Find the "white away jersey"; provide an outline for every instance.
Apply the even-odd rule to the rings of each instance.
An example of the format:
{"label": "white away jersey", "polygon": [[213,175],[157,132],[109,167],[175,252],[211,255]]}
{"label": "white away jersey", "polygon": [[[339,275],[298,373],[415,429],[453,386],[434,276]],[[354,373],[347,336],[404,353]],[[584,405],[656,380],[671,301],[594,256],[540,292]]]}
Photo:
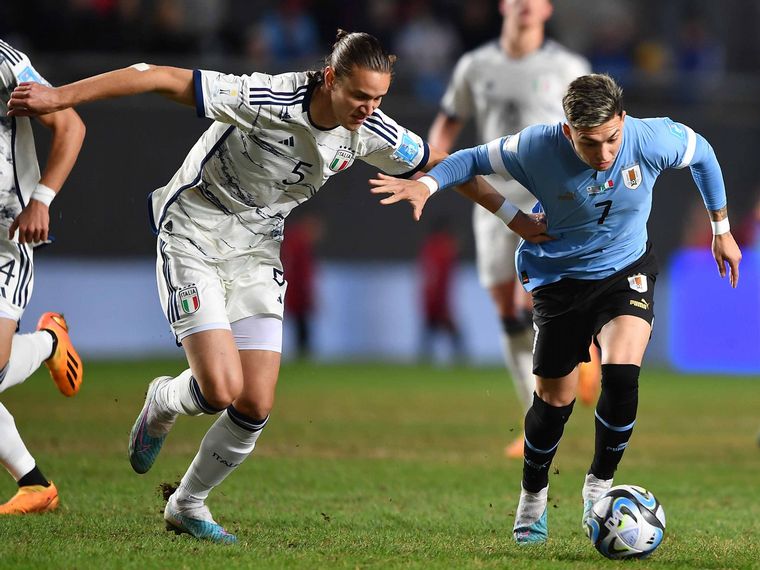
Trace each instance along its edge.
{"label": "white away jersey", "polygon": [[555,41],[548,40],[536,51],[522,58],[511,58],[501,47],[497,39],[465,54],[460,58],[441,104],[443,113],[464,121],[474,116],[477,125],[478,143],[482,144],[503,136],[517,132],[531,124],[556,122],[564,119],[561,99],[569,85],[576,77],[590,73],[590,66],[584,58],[569,51]]}
{"label": "white away jersey", "polygon": [[40,178],[39,168],[30,120],[26,117],[7,117],[7,103],[13,90],[20,82],[29,81],[50,85],[34,69],[28,57],[0,39],[0,227],[8,228],[27,203]]}
{"label": "white away jersey", "polygon": [[[410,175],[425,166],[430,151],[419,136],[402,127],[377,109],[356,132],[339,126],[325,131],[312,123],[308,110],[314,86],[305,72],[289,73],[274,76],[258,73],[240,76],[195,70],[194,75],[197,114],[215,120],[191,150],[181,167],[168,184],[152,193],[153,228],[166,233],[192,231],[197,235],[224,241],[215,246],[216,254],[225,256],[242,253],[268,239],[282,240],[284,219],[293,208],[315,195],[329,177],[348,168],[357,157],[392,175]],[[208,254],[201,243],[191,244]]]}

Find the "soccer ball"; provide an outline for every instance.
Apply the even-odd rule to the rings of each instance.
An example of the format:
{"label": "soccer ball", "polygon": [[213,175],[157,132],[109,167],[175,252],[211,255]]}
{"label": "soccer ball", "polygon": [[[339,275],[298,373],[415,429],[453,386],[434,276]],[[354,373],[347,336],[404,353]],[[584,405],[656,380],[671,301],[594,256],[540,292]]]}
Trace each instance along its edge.
{"label": "soccer ball", "polygon": [[604,556],[611,559],[632,558],[643,558],[651,554],[659,545],[663,539],[665,526],[665,514],[662,506],[652,493],[641,487],[630,485],[614,486],[594,504],[590,515],[585,522],[586,532],[596,549]]}

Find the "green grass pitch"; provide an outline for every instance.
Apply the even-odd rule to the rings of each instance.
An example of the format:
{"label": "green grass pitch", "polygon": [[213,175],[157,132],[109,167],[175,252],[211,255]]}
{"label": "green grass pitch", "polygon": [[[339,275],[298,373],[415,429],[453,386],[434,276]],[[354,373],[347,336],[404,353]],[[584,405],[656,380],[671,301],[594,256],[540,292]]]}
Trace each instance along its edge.
{"label": "green grass pitch", "polygon": [[[146,383],[156,375],[180,372],[181,362],[89,363],[82,392],[72,400],[61,397],[44,371],[0,396],[41,468],[59,486],[62,507],[52,515],[0,518],[0,565],[1,569],[204,568],[493,568],[526,569],[614,567],[625,563],[604,560],[593,548],[580,529],[580,487],[593,450],[593,411],[578,404],[568,425],[550,479],[549,544],[537,547],[517,547],[510,538],[522,464],[503,458],[502,447],[519,432],[521,421],[510,380],[498,369],[411,367],[382,364],[328,365],[287,364],[281,374],[276,408],[253,456],[210,496],[209,505],[217,520],[239,536],[240,543],[232,548],[204,543],[164,531],[159,485],[178,480],[194,455],[210,418],[180,418],[152,471],[140,477],[132,472],[126,456],[127,433],[141,406]],[[760,568],[760,451],[754,438],[760,426],[760,383],[756,379],[678,375],[644,370],[639,415],[633,438],[615,480],[652,489],[665,508],[668,523],[664,543],[650,559],[633,563],[637,569]],[[4,501],[16,488],[10,476],[0,477],[0,496]]]}

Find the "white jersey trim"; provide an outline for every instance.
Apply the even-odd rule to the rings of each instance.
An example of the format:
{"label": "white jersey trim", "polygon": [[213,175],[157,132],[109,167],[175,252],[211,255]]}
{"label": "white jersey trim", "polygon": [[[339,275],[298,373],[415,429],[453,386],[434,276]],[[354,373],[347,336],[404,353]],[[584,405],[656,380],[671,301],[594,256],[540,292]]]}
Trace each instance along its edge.
{"label": "white jersey trim", "polygon": [[682,125],[686,131],[687,139],[687,146],[682,162],[675,168],[680,169],[689,166],[694,156],[696,148],[696,135],[694,131],[689,127],[685,125]]}
{"label": "white jersey trim", "polygon": [[509,174],[502,158],[501,149],[504,138],[497,139],[490,142],[486,145],[488,151],[489,161],[494,172],[495,173],[504,175]]}

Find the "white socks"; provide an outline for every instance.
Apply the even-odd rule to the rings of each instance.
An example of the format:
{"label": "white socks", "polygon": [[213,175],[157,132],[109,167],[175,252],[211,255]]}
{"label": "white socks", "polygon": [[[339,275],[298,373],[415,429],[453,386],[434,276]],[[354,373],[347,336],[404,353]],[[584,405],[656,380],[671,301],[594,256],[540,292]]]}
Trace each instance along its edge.
{"label": "white socks", "polygon": [[17,481],[32,470],[35,466],[35,461],[28,451],[21,439],[12,416],[4,406],[0,403],[0,462]]}
{"label": "white socks", "polygon": [[612,487],[613,479],[604,480],[596,478],[593,474],[589,473],[585,476],[584,485],[582,491],[582,495],[584,502],[587,501],[596,502]]}
{"label": "white socks", "polygon": [[14,334],[12,341],[12,347],[7,371],[4,378],[0,384],[0,393],[10,387],[24,382],[46,360],[51,356],[53,344],[53,337],[46,331],[38,331],[30,334]]}
{"label": "white socks", "polygon": [[511,374],[518,398],[525,412],[531,407],[533,400],[533,393],[535,389],[535,379],[533,373],[533,346],[534,330],[530,327],[516,334],[510,335],[503,331],[501,335],[503,353],[507,367]]}
{"label": "white socks", "polygon": [[179,414],[192,416],[196,416],[207,413],[200,404],[194,392],[193,383],[197,389],[197,383],[192,376],[190,369],[187,369],[179,375],[163,383],[156,391],[155,397],[158,405],[161,410],[174,415]]}
{"label": "white socks", "polygon": [[548,486],[536,493],[526,491],[521,485],[521,493],[515,517],[514,529],[523,528],[527,527],[536,522],[541,516],[546,508],[548,499]]}
{"label": "white socks", "polygon": [[175,495],[182,509],[190,509],[203,503],[206,499],[211,489],[218,485],[253,452],[258,437],[269,419],[257,420],[247,417],[230,406],[209,429],[202,441],[199,451],[185,474]]}

